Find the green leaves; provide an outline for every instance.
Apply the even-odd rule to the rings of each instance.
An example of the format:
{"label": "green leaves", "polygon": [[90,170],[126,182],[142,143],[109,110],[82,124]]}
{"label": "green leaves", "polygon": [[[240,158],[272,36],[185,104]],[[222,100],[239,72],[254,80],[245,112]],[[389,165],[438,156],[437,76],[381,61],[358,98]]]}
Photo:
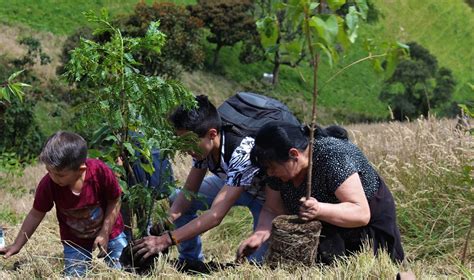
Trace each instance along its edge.
{"label": "green leaves", "polygon": [[158,30],[158,28],[160,25],[159,21],[155,21],[157,22],[151,22],[146,33],[145,38],[143,38],[142,43],[145,48],[149,50],[152,50],[158,54],[162,51],[161,50],[165,43],[166,37],[166,35]]}
{"label": "green leaves", "polygon": [[397,43],[390,44],[387,49],[386,64],[385,71],[385,75],[388,77],[392,76],[401,58],[405,57],[408,55],[409,47],[408,45],[400,43],[401,42],[395,42]]}
{"label": "green leaves", "polygon": [[263,48],[270,52],[271,52],[269,49],[275,46],[278,38],[279,28],[276,18],[277,17],[266,17],[256,22],[257,29],[260,35],[261,41]]}
{"label": "green leaves", "polygon": [[369,7],[366,0],[355,0],[358,10],[361,16],[364,20],[367,20],[367,16],[369,9]]}
{"label": "green leaves", "polygon": [[[117,172],[124,175],[129,168],[116,163],[117,159],[121,156],[124,165],[129,165],[136,161],[138,155],[151,162],[151,150],[160,149],[163,155],[172,157],[181,149],[186,149],[181,140],[174,136],[173,130],[167,120],[168,114],[179,105],[183,105],[188,108],[195,106],[194,95],[180,83],[155,76],[145,75],[138,70],[137,66],[142,63],[140,54],[143,49],[159,54],[165,43],[166,37],[159,29],[159,22],[152,22],[143,37],[123,37],[121,31],[109,23],[107,14],[103,12],[99,17],[89,13],[87,17],[98,24],[97,33],[105,33],[110,34],[110,39],[100,43],[90,40],[81,40],[80,46],[71,52],[71,58],[66,67],[65,77],[76,86],[93,92],[87,104],[82,104],[90,113],[85,116],[89,122],[93,120],[99,128],[95,132],[91,144],[99,149],[95,151],[91,149],[90,154],[102,158]],[[125,193],[145,196],[148,200],[150,194],[140,192],[139,188],[123,186]],[[142,166],[147,173],[154,173],[153,164],[143,163]]]}
{"label": "green leaves", "polygon": [[326,46],[328,46],[334,44],[335,39],[337,36],[339,30],[338,25],[337,17],[334,15],[330,15],[324,21],[321,17],[315,16],[311,17],[309,24],[310,26],[315,28],[316,31],[319,38],[323,39]]}
{"label": "green leaves", "polygon": [[354,6],[350,6],[352,7],[349,7],[349,11],[345,18],[346,25],[348,29],[347,32],[349,41],[354,44],[356,37],[357,39],[357,34],[356,32],[359,26],[359,14]]}
{"label": "green leaves", "polygon": [[327,3],[331,10],[335,11],[340,8],[340,7],[346,3],[346,0],[328,0]]}
{"label": "green leaves", "polygon": [[0,85],[0,103],[2,100],[6,100],[7,102],[11,102],[12,98],[16,98],[21,101],[23,101],[24,91],[23,93],[22,88],[26,87],[30,87],[30,85],[28,84],[23,83],[19,82],[14,83],[14,79],[20,75],[24,70],[22,70],[14,73],[10,75],[6,82]]}

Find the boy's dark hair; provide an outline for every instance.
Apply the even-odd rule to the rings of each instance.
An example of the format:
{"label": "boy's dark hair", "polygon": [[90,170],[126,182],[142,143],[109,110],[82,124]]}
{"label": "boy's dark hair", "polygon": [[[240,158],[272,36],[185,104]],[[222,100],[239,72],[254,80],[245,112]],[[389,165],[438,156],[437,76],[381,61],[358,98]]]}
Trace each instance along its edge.
{"label": "boy's dark hair", "polygon": [[195,98],[198,105],[196,109],[186,109],[182,106],[179,107],[170,115],[169,120],[177,130],[182,130],[191,131],[197,134],[200,138],[204,137],[209,130],[213,128],[219,133],[221,129],[222,122],[220,117],[215,106],[209,101],[207,96],[203,95],[200,95]]}
{"label": "boy's dark hair", "polygon": [[78,170],[81,165],[86,162],[87,154],[87,143],[81,136],[75,133],[63,131],[58,131],[47,139],[39,157],[40,162],[57,170]]}

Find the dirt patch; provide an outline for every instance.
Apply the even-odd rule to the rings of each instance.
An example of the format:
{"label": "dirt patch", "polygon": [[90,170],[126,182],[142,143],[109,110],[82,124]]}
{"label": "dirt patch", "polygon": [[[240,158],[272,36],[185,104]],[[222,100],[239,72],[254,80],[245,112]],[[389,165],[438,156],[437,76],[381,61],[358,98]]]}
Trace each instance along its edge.
{"label": "dirt patch", "polygon": [[191,156],[185,155],[177,155],[172,162],[173,174],[176,181],[177,179],[179,183],[179,185],[183,185],[192,166],[192,160]]}
{"label": "dirt patch", "polygon": [[24,27],[14,26],[16,27],[0,24],[0,54],[5,55],[9,58],[17,58],[23,56],[27,51],[26,47],[22,46],[18,43],[19,39],[30,36],[38,39],[41,43],[43,51],[51,57],[51,63],[47,65],[35,65],[33,69],[43,81],[47,82],[52,79],[56,78],[56,69],[60,63],[60,56],[63,44],[67,36],[61,36],[55,35],[49,32],[43,32]]}

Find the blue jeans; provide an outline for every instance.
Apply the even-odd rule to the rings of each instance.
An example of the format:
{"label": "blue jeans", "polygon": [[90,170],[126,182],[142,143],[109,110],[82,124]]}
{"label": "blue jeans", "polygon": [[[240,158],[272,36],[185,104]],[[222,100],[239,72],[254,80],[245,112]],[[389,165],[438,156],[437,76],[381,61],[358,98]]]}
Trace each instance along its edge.
{"label": "blue jeans", "polygon": [[[68,244],[63,243],[64,251],[64,275],[67,276],[80,277],[85,276],[87,270],[92,258],[92,251],[79,247],[75,247]],[[122,269],[119,259],[123,250],[127,246],[127,242],[125,234],[123,232],[116,237],[108,242],[107,256],[105,257],[105,261],[109,267],[117,269]]]}
{"label": "blue jeans", "polygon": [[[205,210],[209,209],[218,193],[221,190],[225,183],[222,179],[212,174],[211,176],[205,177],[200,187],[197,199],[193,199],[191,206],[181,217],[174,222],[176,228],[182,227],[197,217],[196,211],[201,210]],[[188,259],[193,260],[199,260],[203,261],[204,257],[202,251],[202,244],[200,236],[196,236],[188,240],[179,243],[178,248],[180,254],[179,259],[182,260]],[[263,202],[247,192],[243,192],[236,202],[235,201],[234,206],[246,206],[250,211],[253,217],[253,229],[255,229],[258,223],[258,219],[263,205]],[[249,260],[257,263],[261,263],[268,246],[265,242],[258,250],[249,257]],[[176,198],[179,190],[177,190],[171,198],[173,202]]]}

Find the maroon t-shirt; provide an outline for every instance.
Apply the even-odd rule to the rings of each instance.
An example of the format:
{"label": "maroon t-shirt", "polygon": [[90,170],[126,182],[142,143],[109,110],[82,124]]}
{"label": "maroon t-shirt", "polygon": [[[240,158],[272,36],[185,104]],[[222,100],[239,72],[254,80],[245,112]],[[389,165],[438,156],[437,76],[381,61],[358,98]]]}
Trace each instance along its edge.
{"label": "maroon t-shirt", "polygon": [[[121,189],[113,172],[106,164],[99,160],[93,159],[86,159],[87,170],[80,195],[74,194],[69,187],[62,187],[53,182],[48,173],[43,177],[37,188],[34,201],[33,208],[42,212],[49,212],[55,204],[56,212],[59,223],[61,240],[69,242],[90,250],[96,237],[102,226],[107,206],[107,201],[117,199],[121,194]],[[109,237],[111,239],[119,235],[123,230],[124,225],[121,214],[119,213]]]}

